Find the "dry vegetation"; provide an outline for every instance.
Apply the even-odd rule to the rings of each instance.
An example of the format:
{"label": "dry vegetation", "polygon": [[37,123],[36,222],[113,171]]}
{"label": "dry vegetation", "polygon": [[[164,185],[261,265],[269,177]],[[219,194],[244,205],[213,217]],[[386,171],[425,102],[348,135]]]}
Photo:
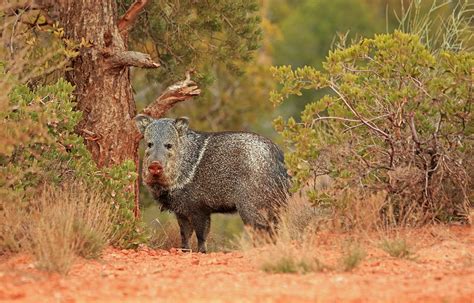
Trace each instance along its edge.
{"label": "dry vegetation", "polygon": [[389,254],[390,256],[398,258],[409,258],[411,257],[413,253],[412,254],[411,248],[406,239],[400,238],[397,238],[393,239],[384,239],[381,244],[381,248]]}
{"label": "dry vegetation", "polygon": [[[368,259],[367,251],[376,251],[378,255],[416,261],[418,252],[422,247],[449,240],[450,233],[440,234],[440,229],[427,227],[421,231],[422,237],[420,237],[420,230],[405,227],[395,228],[391,227],[379,228],[369,224],[370,217],[365,219],[350,232],[344,231],[335,227],[340,219],[339,213],[326,213],[318,209],[296,194],[290,199],[288,209],[282,213],[281,222],[272,238],[249,230],[242,236],[239,243],[241,250],[251,252],[255,257],[254,249],[260,250],[255,261],[264,272],[273,273],[296,273],[303,274],[313,272],[340,272],[353,271]],[[367,209],[352,210],[351,215],[360,218],[367,213]],[[472,258],[469,253],[465,256],[467,265]],[[334,248],[330,253],[326,252],[328,245]],[[350,205],[362,204],[361,200]],[[321,246],[326,247],[324,251],[320,250]]]}
{"label": "dry vegetation", "polygon": [[37,202],[27,211],[22,212],[14,211],[10,212],[3,223],[17,229],[13,234],[21,235],[20,242],[16,239],[14,243],[21,247],[23,251],[29,251],[34,255],[37,261],[37,267],[49,271],[54,271],[62,273],[67,273],[77,256],[88,258],[97,258],[112,237],[113,229],[113,211],[109,204],[111,201],[102,194],[78,184],[74,185],[70,184],[62,188],[52,187],[44,187],[38,197]]}
{"label": "dry vegetation", "polygon": [[[405,233],[401,232],[394,236],[385,229],[395,226],[395,222],[409,222],[412,218],[400,219],[399,213],[410,214],[421,205],[414,200],[406,198],[394,207],[387,204],[387,191],[378,191],[370,195],[356,189],[345,189],[331,207],[318,207],[310,203],[306,197],[295,194],[290,200],[288,207],[281,217],[281,222],[272,239],[248,231],[242,237],[238,246],[245,251],[250,247],[263,247],[257,259],[260,269],[270,273],[305,273],[325,271],[352,271],[366,261],[368,248],[376,247],[392,257],[413,260],[418,248],[410,243]],[[114,237],[126,237],[118,233],[113,223],[116,215],[114,199],[100,191],[76,182],[38,188],[27,194],[38,197],[27,201],[20,198],[25,192],[12,190],[0,206],[0,253],[7,251],[13,252],[26,251],[35,256],[37,268],[64,273],[69,271],[76,257],[97,258]],[[151,247],[165,249],[180,247],[179,227],[173,222],[159,223],[148,243]],[[10,121],[8,129],[16,129],[15,138],[7,130],[6,125],[0,129],[0,139],[9,138],[14,141],[10,145],[20,145],[30,137],[44,134],[46,130],[38,127],[38,121]],[[333,252],[335,259],[327,260],[319,255],[318,244],[326,240],[325,233],[352,230],[352,235],[336,238],[338,249]],[[12,89],[15,78],[27,79],[37,77],[37,73],[22,70],[27,64],[27,60],[19,60],[10,70],[17,73],[0,79],[0,88],[8,92]],[[416,179],[408,168],[393,170],[389,176],[393,183],[403,179],[408,185],[418,187],[424,179]],[[211,251],[229,249],[228,244],[220,233],[211,233],[209,246]],[[17,180],[34,171],[31,167],[15,176],[9,175],[8,183],[2,183],[2,194]],[[311,189],[323,188],[331,193],[330,180],[324,175],[317,178],[316,183],[321,181],[325,184],[311,184]],[[0,110],[10,112],[8,95],[0,94]],[[466,267],[472,267],[473,261],[472,254],[468,253],[465,259]],[[463,193],[462,210],[468,207],[467,193]],[[0,144],[0,153],[12,153],[6,146]],[[471,180],[472,169],[467,177],[463,172],[462,177]],[[373,242],[374,232],[381,240]],[[441,183],[435,183],[431,189],[436,190]],[[474,214],[471,210],[469,218],[472,224]],[[23,49],[24,53],[32,51],[30,47]],[[446,205],[452,204],[447,196]],[[453,187],[446,190],[454,193]]]}

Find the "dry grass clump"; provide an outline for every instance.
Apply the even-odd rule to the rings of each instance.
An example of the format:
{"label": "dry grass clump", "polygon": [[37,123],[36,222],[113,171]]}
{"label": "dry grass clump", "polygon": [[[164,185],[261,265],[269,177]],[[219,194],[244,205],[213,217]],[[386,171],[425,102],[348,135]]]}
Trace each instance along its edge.
{"label": "dry grass clump", "polygon": [[316,254],[314,232],[309,229],[293,229],[296,225],[290,225],[286,222],[282,221],[274,235],[271,239],[268,236],[251,232],[252,242],[257,245],[265,244],[262,252],[258,261],[262,270],[269,273],[295,273],[304,274],[312,272],[319,272],[330,268],[320,261]]}
{"label": "dry grass clump", "polygon": [[[272,236],[249,231],[246,236],[241,238],[240,247],[244,250],[262,246],[257,262],[263,271],[271,273],[294,273],[303,274],[330,270],[345,271],[351,271],[359,266],[366,257],[366,252],[362,245],[354,240],[346,241],[347,237],[341,234],[340,240],[335,236],[335,241],[345,241],[341,244],[337,243],[328,244],[335,250],[331,254],[325,253],[330,259],[322,259],[320,254],[318,254],[321,242],[327,247],[326,237],[318,235],[325,230],[334,230],[335,214],[316,207],[299,195],[294,195],[289,199],[288,206],[280,215],[280,221]],[[362,218],[362,214],[373,212],[376,207],[362,211],[362,205],[357,218]],[[364,220],[362,226],[370,226]]]}
{"label": "dry grass clump", "polygon": [[259,263],[263,271],[270,273],[294,273],[305,274],[311,272],[317,272],[329,269],[329,267],[319,260],[315,253],[315,232],[322,217],[318,210],[299,196],[294,195],[288,202],[288,206],[280,215],[280,221],[278,225],[274,230],[272,236],[251,230],[240,239],[239,245],[243,250],[247,250],[253,247],[264,247],[257,262]]}
{"label": "dry grass clump", "polygon": [[299,254],[290,253],[287,249],[286,254],[281,254],[281,252],[277,255],[275,259],[268,258],[264,260],[261,265],[261,269],[265,272],[270,273],[295,273],[304,274],[312,272],[317,272],[325,270],[327,267],[314,256],[306,256],[294,257]]}
{"label": "dry grass clump", "polygon": [[21,201],[12,200],[6,201],[4,199],[0,205],[0,253],[11,252],[17,252],[21,250],[21,245],[24,241],[25,233],[24,227],[26,223],[26,210],[18,205]]}
{"label": "dry grass clump", "polygon": [[409,258],[413,257],[413,252],[411,247],[407,241],[405,239],[397,237],[398,238],[388,239],[384,239],[380,245],[381,248],[391,256],[393,257],[400,258]]}
{"label": "dry grass clump", "polygon": [[347,245],[347,246],[344,251],[341,260],[341,266],[342,270],[347,271],[351,271],[355,268],[362,262],[366,255],[366,253],[364,249],[360,245],[350,243],[352,244]]}
{"label": "dry grass clump", "polygon": [[108,244],[108,240],[113,232],[112,218],[114,213],[108,199],[102,194],[79,184],[73,185],[71,184],[61,188],[46,186],[38,198],[38,202],[32,208],[28,216],[28,224],[25,228],[27,242],[23,245],[37,258],[37,267],[49,271],[55,271],[64,274],[68,272],[76,256],[87,258],[95,258],[99,257],[104,247]]}
{"label": "dry grass clump", "polygon": [[[181,248],[181,239],[179,227],[177,223],[170,221],[163,223],[157,218],[152,221],[152,225],[150,238],[148,242],[148,245],[153,248],[158,248],[166,250],[173,248]],[[190,246],[193,247],[193,245]]]}
{"label": "dry grass clump", "polygon": [[[355,190],[348,189],[343,193],[339,194],[335,204],[330,207],[331,215],[326,218],[330,223],[330,225],[333,229],[345,231],[350,230],[366,231],[375,229],[386,224],[382,223],[381,214],[382,210],[386,207],[386,192],[379,192],[366,197],[361,193]],[[384,218],[393,218],[393,209],[384,210]]]}

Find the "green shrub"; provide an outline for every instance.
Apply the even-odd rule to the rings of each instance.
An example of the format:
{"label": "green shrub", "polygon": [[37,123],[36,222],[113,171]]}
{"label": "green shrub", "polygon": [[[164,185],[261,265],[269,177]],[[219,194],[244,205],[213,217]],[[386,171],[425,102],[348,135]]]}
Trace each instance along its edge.
{"label": "green shrub", "polygon": [[329,89],[331,93],[307,105],[298,121],[292,117],[285,122],[281,117],[275,121],[275,127],[285,140],[289,151],[286,155],[286,162],[294,182],[294,191],[323,175],[329,175],[335,180],[328,190],[309,190],[306,195],[318,206],[335,208],[349,204],[353,195],[363,200],[379,193],[385,197],[379,211],[381,225],[415,225],[435,221],[466,220],[472,191],[472,181],[468,173],[473,170],[473,155],[472,151],[474,126],[471,112],[473,96],[472,85],[472,71],[474,67],[474,53],[461,50],[429,50],[416,35],[396,31],[391,34],[376,35],[373,39],[366,38],[347,46],[342,45],[329,53],[322,72],[308,66],[294,70],[287,66],[274,68],[273,72],[281,85],[281,91],[272,93],[272,101],[277,104],[290,95],[299,95],[303,89]]}
{"label": "green shrub", "polygon": [[74,133],[74,128],[81,117],[81,113],[74,110],[74,104],[72,96],[73,87],[67,82],[61,79],[54,84],[31,89],[24,85],[19,85],[13,88],[9,95],[9,106],[7,110],[0,112],[1,118],[9,126],[6,130],[8,137],[13,137],[19,129],[23,135],[5,146],[3,151],[0,155],[1,162],[0,173],[0,184],[6,199],[3,203],[16,203],[18,207],[27,209],[33,201],[41,185],[46,184],[58,186],[70,181],[83,183],[92,189],[97,189],[112,199],[115,204],[110,206],[118,210],[118,215],[114,217],[114,230],[112,244],[120,246],[137,245],[142,239],[141,230],[133,215],[133,195],[129,188],[136,176],[133,161],[128,161],[118,166],[98,169],[86,148],[81,137]]}
{"label": "green shrub", "polygon": [[[96,190],[112,201],[110,208],[118,212],[113,218],[113,233],[112,244],[122,246],[135,245],[143,240],[142,228],[133,216],[133,196],[130,189],[136,177],[134,163],[129,161],[110,168],[97,168],[85,146],[81,137],[75,134],[74,129],[81,118],[81,113],[74,110],[76,106],[72,96],[73,86],[59,77],[68,69],[69,61],[77,55],[80,48],[86,48],[92,46],[86,41],[72,41],[66,38],[63,30],[57,24],[45,27],[28,25],[18,21],[18,15],[3,14],[3,9],[9,6],[0,5],[0,34],[9,37],[8,47],[0,47],[0,196],[0,251],[8,250],[15,251],[19,250],[25,238],[28,223],[24,218],[28,217],[40,191],[44,185],[55,187],[59,190],[69,183],[82,184],[92,191]],[[22,20],[38,21],[44,17],[40,11],[21,11]]]}

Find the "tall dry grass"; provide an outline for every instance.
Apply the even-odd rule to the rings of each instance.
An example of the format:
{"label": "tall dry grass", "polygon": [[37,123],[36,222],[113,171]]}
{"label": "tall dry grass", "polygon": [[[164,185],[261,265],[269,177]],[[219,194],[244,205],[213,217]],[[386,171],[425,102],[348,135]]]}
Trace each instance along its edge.
{"label": "tall dry grass", "polygon": [[38,198],[37,203],[33,205],[24,222],[25,237],[23,246],[34,255],[37,261],[37,267],[49,271],[56,271],[64,274],[68,272],[77,256],[88,258],[98,258],[113,233],[113,220],[114,212],[109,199],[99,192],[79,184],[68,184],[62,187],[45,186]]}
{"label": "tall dry grass", "polygon": [[[345,203],[336,207],[326,208],[316,207],[301,195],[296,194],[289,198],[288,205],[280,214],[280,222],[275,228],[272,236],[249,230],[240,239],[239,246],[244,251],[260,250],[256,261],[263,271],[273,273],[296,273],[303,274],[311,272],[328,271],[352,271],[362,264],[366,256],[366,247],[380,248],[380,242],[375,243],[373,239],[393,233],[393,228],[379,224],[380,213],[385,200],[383,195],[377,195],[365,200],[352,191]],[[402,234],[399,239],[404,239]],[[325,247],[321,250],[321,244]],[[390,252],[382,248],[389,254]]]}
{"label": "tall dry grass", "polygon": [[294,195],[289,199],[287,207],[280,212],[278,225],[275,226],[271,235],[248,229],[246,233],[242,235],[239,241],[239,245],[242,250],[247,251],[256,248],[263,248],[259,255],[257,262],[265,272],[274,273],[298,273],[303,274],[316,271],[322,271],[330,268],[318,259],[316,249],[316,232],[324,226],[327,215],[320,209],[316,208],[300,195]]}

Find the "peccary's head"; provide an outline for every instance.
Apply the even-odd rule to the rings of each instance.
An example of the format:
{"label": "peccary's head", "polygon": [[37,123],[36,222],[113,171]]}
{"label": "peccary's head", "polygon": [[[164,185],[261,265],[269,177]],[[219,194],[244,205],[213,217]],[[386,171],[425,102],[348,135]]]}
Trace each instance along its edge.
{"label": "peccary's head", "polygon": [[169,188],[175,185],[179,176],[179,170],[182,152],[182,144],[188,130],[189,123],[188,118],[184,117],[173,119],[166,118],[160,119],[154,119],[145,115],[136,115],[135,120],[138,128],[143,135],[146,146],[145,155],[143,161],[143,169],[142,174],[144,182],[150,186],[157,185],[163,188]]}

